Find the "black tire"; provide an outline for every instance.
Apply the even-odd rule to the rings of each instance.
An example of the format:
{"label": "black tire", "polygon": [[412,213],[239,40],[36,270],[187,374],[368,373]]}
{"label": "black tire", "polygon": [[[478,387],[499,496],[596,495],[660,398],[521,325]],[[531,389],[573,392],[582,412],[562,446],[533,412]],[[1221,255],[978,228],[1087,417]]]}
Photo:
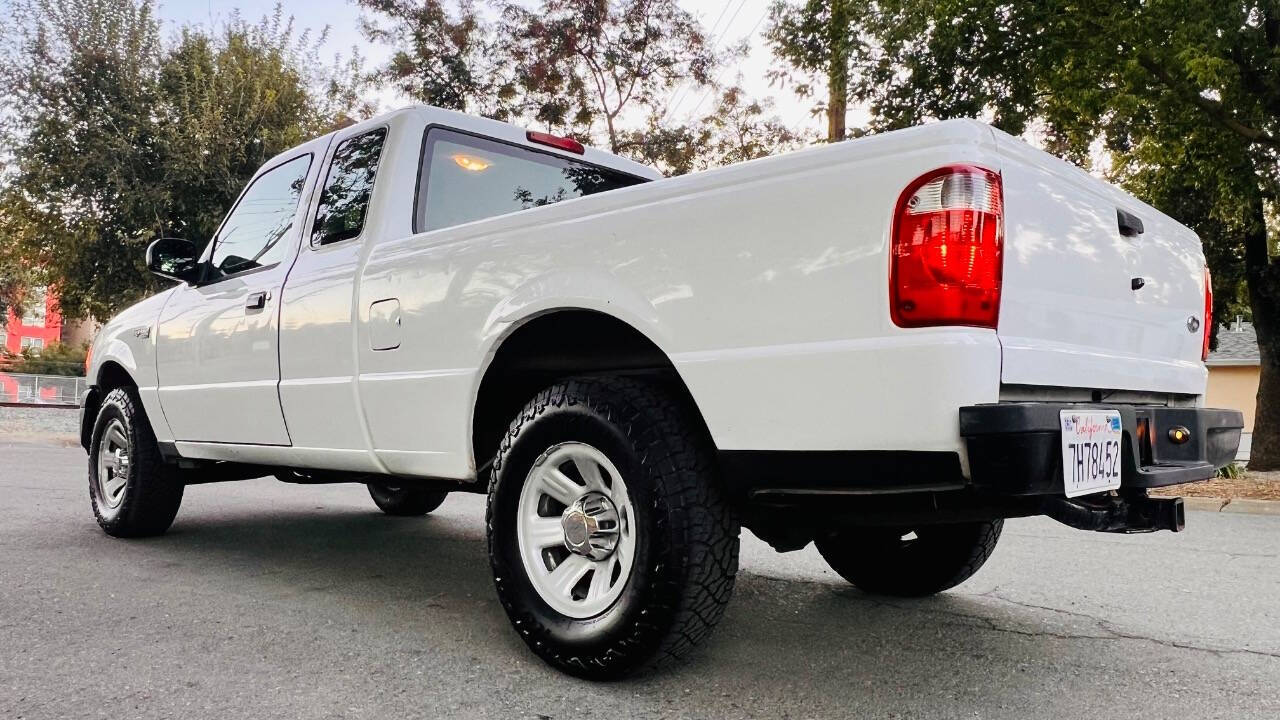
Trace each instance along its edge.
{"label": "black tire", "polygon": [[375,503],[385,514],[395,516],[422,516],[428,514],[439,507],[447,497],[448,492],[444,491],[389,485],[378,483],[369,483],[367,487],[370,495]]}
{"label": "black tire", "polygon": [[[490,559],[500,600],[514,626],[533,652],[558,669],[588,679],[610,679],[680,658],[709,634],[724,612],[733,590],[738,561],[740,527],[722,492],[704,426],[687,407],[654,385],[629,379],[605,377],[566,380],[540,392],[520,413],[503,439],[492,468],[486,517]],[[634,559],[620,594],[605,610],[580,620],[558,613],[537,593],[521,560],[516,527],[519,497],[532,467],[549,449],[564,443],[585,443],[603,453],[623,477],[634,513]]]}
{"label": "black tire", "polygon": [[[111,390],[102,401],[96,418],[89,448],[89,485],[91,505],[97,522],[104,532],[115,537],[142,537],[162,534],[170,527],[180,507],[184,488],[178,468],[162,459],[155,437],[135,388],[125,387]],[[128,443],[124,447],[127,463],[122,466],[116,453],[111,454],[117,458],[107,477],[101,475],[99,461],[102,457],[104,436],[109,432]],[[124,477],[123,489],[119,489],[118,478]]]}
{"label": "black tire", "polygon": [[[816,540],[817,549],[833,570],[853,585],[868,593],[904,597],[916,597],[934,594],[955,587],[975,574],[992,554],[1002,530],[1003,520],[928,526],[911,529],[889,528],[860,528],[839,531],[822,536]],[[913,529],[916,537],[903,540]]]}

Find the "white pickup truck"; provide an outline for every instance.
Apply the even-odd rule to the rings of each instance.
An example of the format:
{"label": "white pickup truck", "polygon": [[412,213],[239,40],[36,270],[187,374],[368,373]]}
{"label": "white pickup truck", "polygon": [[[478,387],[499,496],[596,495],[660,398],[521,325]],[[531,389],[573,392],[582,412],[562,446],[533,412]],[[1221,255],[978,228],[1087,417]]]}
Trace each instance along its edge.
{"label": "white pickup truck", "polygon": [[1085,531],[1134,532],[1183,528],[1181,499],[1148,497],[1147,489],[1209,478],[1234,457],[1243,423],[1240,412],[1202,408],[1211,303],[1209,281],[1198,237],[1160,212],[1077,169],[977,121],[945,122],[673,178],[567,139],[434,108],[415,106],[343,129],[280,154],[257,172],[210,242],[157,239],[148,250],[148,268],[178,283],[114,317],[93,344],[82,426],[93,512],[110,536],[158,535],[171,525],[187,484],[273,475],[288,482],[363,482],[380,509],[396,516],[428,514],[452,491],[488,492],[487,534],[497,592],[516,629],[534,652],[558,668],[586,677],[612,677],[685,652],[711,631],[731,597],[741,524],[782,551],[813,543],[836,571],[865,592],[918,596],[948,589],[972,575],[992,552],[1005,518],[1044,514]]}

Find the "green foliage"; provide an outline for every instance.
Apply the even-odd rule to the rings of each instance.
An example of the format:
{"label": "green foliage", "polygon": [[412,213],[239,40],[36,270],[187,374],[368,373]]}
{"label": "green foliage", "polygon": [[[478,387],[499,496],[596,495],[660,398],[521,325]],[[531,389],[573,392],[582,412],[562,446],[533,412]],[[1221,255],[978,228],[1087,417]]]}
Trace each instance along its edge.
{"label": "green foliage", "polygon": [[373,79],[390,85],[409,97],[426,104],[503,119],[510,117],[514,111],[515,89],[507,50],[495,27],[487,21],[474,0],[462,0],[452,3],[435,0],[357,0],[359,6],[374,13],[362,21],[362,32],[371,41],[390,45],[394,50],[387,62],[373,73]]}
{"label": "green foliage", "polygon": [[660,114],[672,88],[688,79],[700,87],[710,84],[718,59],[699,22],[673,0],[545,0],[533,11],[514,3],[504,5],[501,35],[515,69],[515,79],[524,112],[537,122],[558,130],[568,130],[591,136],[603,124],[604,136],[614,153],[625,151],[621,121],[623,113],[637,108]]}
{"label": "green foliage", "polygon": [[1238,464],[1233,462],[1217,470],[1216,477],[1228,479],[1238,479],[1243,477],[1245,470]]}
{"label": "green foliage", "polygon": [[6,368],[6,372],[67,376],[84,376],[85,362],[89,344],[73,345],[53,343],[41,351],[35,353],[30,349],[23,350],[21,354],[13,358]]}
{"label": "green foliage", "polygon": [[348,111],[361,112],[353,89],[359,68],[350,64],[321,69],[315,42],[305,33],[297,34],[279,10],[255,25],[234,16],[217,32],[185,27],[168,47],[161,42],[152,0],[11,0],[12,17],[0,44],[0,98],[8,109],[0,128],[10,170],[0,197],[0,227],[20,257],[24,281],[57,286],[65,315],[106,317],[159,286],[143,269],[143,251],[152,238],[169,235],[204,243],[253,171],[269,157],[328,128]]}
{"label": "green foliage", "polygon": [[814,96],[813,77],[821,77],[828,90],[826,102],[817,102],[813,110],[814,114],[826,114],[828,119],[827,141],[839,141],[847,138],[846,117],[851,75],[855,61],[865,56],[867,49],[859,29],[872,8],[852,0],[808,0],[794,5],[784,0],[776,0],[770,7],[770,22],[764,35],[777,57],[787,64],[768,72],[770,81],[784,86],[790,85],[798,97],[807,98]]}
{"label": "green foliage", "polygon": [[[684,82],[707,88],[720,59],[699,22],[674,0],[544,0],[536,5],[501,1],[493,3],[499,19],[492,23],[474,0],[356,0],[372,14],[362,23],[366,38],[393,46],[392,57],[372,75],[420,102],[537,126],[607,145],[614,152],[659,160],[659,164],[679,172],[694,168],[702,130],[658,125],[672,90]],[[627,129],[626,118],[651,117],[645,133]]]}
{"label": "green foliage", "polygon": [[717,106],[707,115],[690,124],[678,125],[663,123],[656,117],[651,117],[646,127],[624,133],[620,141],[627,149],[626,154],[638,161],[660,169],[668,175],[676,175],[764,157],[800,147],[808,139],[789,128],[775,115],[770,115],[771,101],[750,99],[740,87],[734,86],[719,92]]}

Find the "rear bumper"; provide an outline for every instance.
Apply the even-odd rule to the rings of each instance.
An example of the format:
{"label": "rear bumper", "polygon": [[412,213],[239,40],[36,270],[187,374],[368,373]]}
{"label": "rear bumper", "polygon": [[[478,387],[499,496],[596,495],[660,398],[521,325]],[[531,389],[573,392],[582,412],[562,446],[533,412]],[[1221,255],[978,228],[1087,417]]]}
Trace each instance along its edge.
{"label": "rear bumper", "polygon": [[[1148,497],[1148,489],[1208,479],[1234,459],[1243,425],[1240,411],[1149,406],[1029,402],[969,406],[960,408],[960,430],[969,455],[969,478],[964,477],[958,452],[806,451],[720,451],[720,467],[733,497],[740,503],[743,523],[780,550],[798,549],[827,529],[849,526],[915,527],[924,524],[968,522],[1042,514],[1081,530],[1128,533],[1183,529],[1185,517],[1181,498]],[[1060,411],[1071,408],[1120,411],[1123,429],[1122,485],[1117,493],[1098,493],[1070,499],[1065,496],[1061,461]],[[1190,440],[1174,444],[1166,434],[1174,425],[1188,429]]]}
{"label": "rear bumper", "polygon": [[[1149,406],[1026,402],[969,406],[960,409],[960,431],[968,450],[971,480],[974,488],[1005,496],[1062,495],[1063,484],[1059,421],[1061,410],[1115,410],[1121,413],[1123,430],[1122,489],[1148,489],[1209,479],[1220,468],[1232,462],[1237,451],[1243,426],[1242,413],[1235,410]],[[1176,445],[1167,434],[1174,426],[1189,430],[1190,440]]]}

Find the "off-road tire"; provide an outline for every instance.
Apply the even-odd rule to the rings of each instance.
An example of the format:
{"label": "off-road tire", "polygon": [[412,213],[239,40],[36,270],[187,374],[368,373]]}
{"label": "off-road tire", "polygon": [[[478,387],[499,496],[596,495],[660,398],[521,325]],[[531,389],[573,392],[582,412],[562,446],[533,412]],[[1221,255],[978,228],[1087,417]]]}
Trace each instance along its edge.
{"label": "off-road tire", "polygon": [[[955,587],[975,574],[992,554],[1002,530],[1004,520],[927,526],[911,529],[889,528],[857,528],[826,534],[816,540],[817,549],[833,570],[853,585],[868,593],[904,597],[927,596]],[[916,538],[903,540],[914,529]]]}
{"label": "off-road tire", "polygon": [[[486,515],[489,553],[498,596],[514,627],[533,652],[558,669],[588,679],[611,679],[681,658],[709,634],[722,615],[732,594],[738,562],[739,523],[723,495],[706,429],[691,408],[656,385],[623,377],[593,377],[564,380],[538,393],[511,423],[493,462]],[[550,447],[567,442],[587,443],[605,454],[623,477],[635,512],[636,544],[631,572],[619,597],[593,618],[577,619],[556,612],[534,589],[520,555],[516,525],[520,494],[533,465]]]}
{"label": "off-road tire", "polygon": [[[180,507],[184,488],[178,468],[163,460],[153,432],[136,390],[130,386],[108,391],[98,410],[89,448],[89,492],[92,510],[99,525],[107,535],[124,538],[161,535],[170,527]],[[101,496],[102,490],[98,482],[99,457],[103,432],[117,419],[123,426],[123,432],[129,443],[129,460],[124,491],[118,505],[113,507]]]}
{"label": "off-road tire", "polygon": [[448,492],[419,488],[387,485],[379,483],[369,483],[367,487],[371,497],[380,510],[390,516],[423,516],[438,508],[448,496]]}

